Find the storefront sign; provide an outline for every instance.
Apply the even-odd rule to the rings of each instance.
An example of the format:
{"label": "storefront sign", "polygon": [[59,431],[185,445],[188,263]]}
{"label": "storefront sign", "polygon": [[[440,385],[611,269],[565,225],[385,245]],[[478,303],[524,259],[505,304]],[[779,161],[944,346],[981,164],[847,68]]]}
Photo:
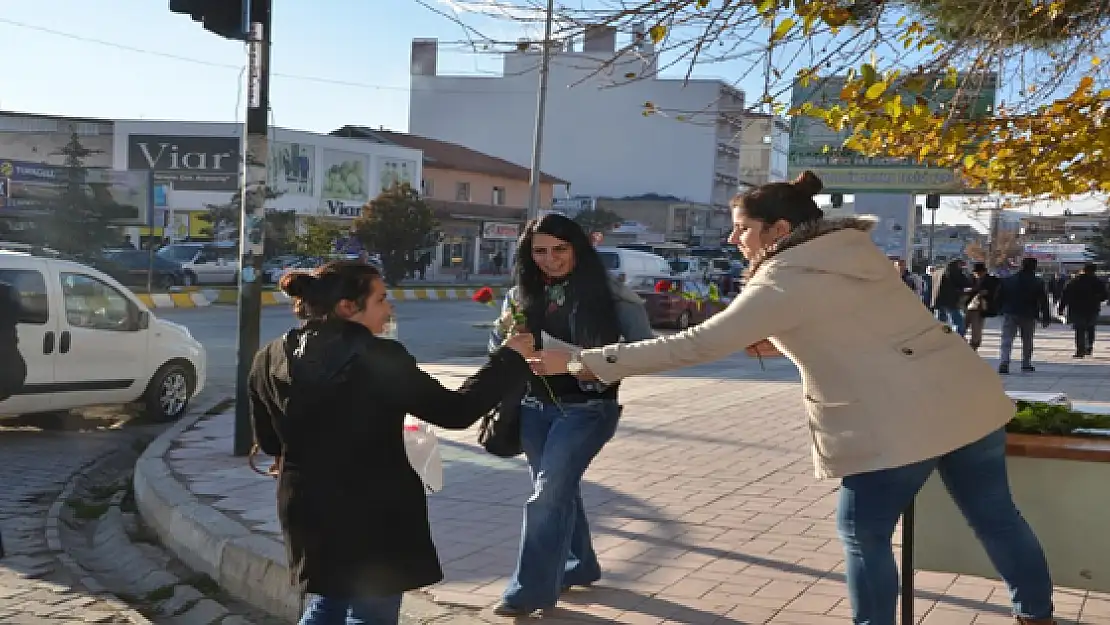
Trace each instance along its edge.
{"label": "storefront sign", "polygon": [[354,219],[362,215],[363,204],[357,203],[344,202],[340,200],[328,199],[330,200],[324,200],[324,204],[322,213],[326,216]]}
{"label": "storefront sign", "polygon": [[518,238],[520,233],[520,224],[492,222],[485,222],[483,225],[482,238],[493,240],[514,240]]}
{"label": "storefront sign", "polygon": [[172,184],[174,190],[199,191],[234,191],[239,188],[240,150],[240,140],[236,137],[132,135],[128,136],[128,170],[153,170],[155,182]]}
{"label": "storefront sign", "polygon": [[[9,215],[41,215],[50,213],[62,198],[69,184],[70,170],[66,167],[23,161],[0,160],[0,178],[6,181],[5,193],[0,194],[0,212]],[[149,175],[144,172],[131,172],[97,168],[84,168],[84,179],[80,184],[89,198],[114,216],[113,223],[124,225],[144,225],[148,223],[151,207],[152,193]]]}
{"label": "storefront sign", "polygon": [[1094,256],[1085,244],[1058,244],[1036,243],[1026,243],[1023,250],[1024,256],[1041,260],[1068,263],[1082,263],[1089,262]]}
{"label": "storefront sign", "polygon": [[367,180],[369,169],[368,159],[367,155],[333,150],[322,150],[323,186],[320,196],[325,200],[336,200],[356,204],[360,207],[369,200],[369,187]]}

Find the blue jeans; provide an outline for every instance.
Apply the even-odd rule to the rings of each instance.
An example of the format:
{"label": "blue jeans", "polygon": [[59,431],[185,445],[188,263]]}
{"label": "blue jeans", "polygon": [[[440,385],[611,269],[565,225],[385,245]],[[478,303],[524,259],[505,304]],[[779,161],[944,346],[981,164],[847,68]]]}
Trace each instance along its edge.
{"label": "blue jeans", "polygon": [[1053,612],[1051,579],[1042,546],[1012,501],[1006,472],[1004,431],[998,430],[979,440],[940,457],[901,467],[843,477],[838,510],[838,529],[846,554],[848,592],[852,602],[853,622],[858,625],[895,625],[899,586],[899,576],[892,547],[892,536],[900,515],[914,498],[934,469],[938,470],[946,488],[980,541],[997,571],[1009,587],[1014,614],[1032,620],[1050,618]]}
{"label": "blue jeans", "polygon": [[938,307],[936,310],[937,316],[940,321],[953,325],[961,336],[966,336],[966,321],[964,311],[957,307]]}
{"label": "blue jeans", "polygon": [[395,625],[399,623],[402,595],[375,597],[366,597],[352,600],[331,598],[318,595],[309,595],[299,625]]}
{"label": "blue jeans", "polygon": [[620,410],[615,401],[600,400],[581,404],[564,404],[560,407],[529,402],[522,406],[521,417],[523,446],[530,468],[535,490],[525,505],[522,535],[517,567],[503,596],[505,603],[520,609],[543,609],[555,606],[563,586],[588,585],[601,578],[601,570],[592,543],[580,490],[580,481],[590,463],[616,432]]}

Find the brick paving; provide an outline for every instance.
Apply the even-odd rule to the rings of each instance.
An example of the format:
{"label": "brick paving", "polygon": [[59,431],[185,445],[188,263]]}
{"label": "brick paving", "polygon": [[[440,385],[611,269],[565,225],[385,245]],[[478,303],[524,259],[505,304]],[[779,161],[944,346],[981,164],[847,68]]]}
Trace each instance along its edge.
{"label": "brick paving", "polygon": [[0,560],[0,623],[16,625],[44,625],[88,623],[130,623],[124,614],[76,582],[47,546],[45,527],[47,511],[70,477],[86,463],[108,450],[121,444],[119,436],[101,432],[35,432],[4,429],[0,434],[0,519],[7,556]]}
{"label": "brick paving", "polygon": [[[807,434],[793,366],[783,360],[767,360],[765,372],[756,361],[741,356],[710,365],[627,381],[622,391],[625,413],[619,431],[587,473],[583,488],[605,577],[595,588],[570,591],[547,622],[686,623],[815,625],[848,622],[849,612],[843,580],[843,560],[834,522],[837,481],[814,479]],[[433,526],[447,580],[427,591],[439,602],[482,608],[484,617],[499,623],[486,609],[495,603],[514,565],[523,503],[531,489],[522,460],[504,461],[484,454],[474,444],[475,432],[442,432],[447,488],[428,499]],[[169,455],[171,467],[205,501],[261,533],[277,536],[272,481],[249,472],[243,460],[230,457],[231,416],[225,415],[203,421],[182,436]],[[918,571],[915,610],[919,624],[944,625],[1011,623],[1007,591],[999,582],[971,577]],[[1038,334],[1037,373],[1006,376],[1009,390],[1067,392],[1075,399],[1110,402],[1110,348],[1099,346],[1093,359],[1073,363],[1070,333],[1060,326]],[[1055,596],[1062,622],[1110,623],[1110,595],[1059,588]],[[474,368],[474,360],[430,364],[426,368],[451,385]],[[997,354],[997,332],[989,331],[981,353],[992,361]]]}

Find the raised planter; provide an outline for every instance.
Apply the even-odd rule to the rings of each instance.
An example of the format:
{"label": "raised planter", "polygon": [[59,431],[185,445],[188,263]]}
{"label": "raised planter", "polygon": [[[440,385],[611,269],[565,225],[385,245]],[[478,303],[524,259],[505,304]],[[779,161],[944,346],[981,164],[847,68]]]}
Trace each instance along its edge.
{"label": "raised planter", "polygon": [[[1015,502],[1040,539],[1047,556],[1054,582],[1062,586],[1110,593],[1110,540],[1104,539],[1110,526],[1110,501],[1104,496],[1110,480],[1110,438],[1101,438],[1010,433],[1007,446],[1009,480]],[[998,576],[982,548],[948,494],[938,474],[933,474],[916,499],[914,533],[914,569],[967,574],[993,579]],[[1110,415],[1110,406],[1075,402],[1071,407],[1076,411]],[[1043,398],[1023,397],[1026,401]]]}

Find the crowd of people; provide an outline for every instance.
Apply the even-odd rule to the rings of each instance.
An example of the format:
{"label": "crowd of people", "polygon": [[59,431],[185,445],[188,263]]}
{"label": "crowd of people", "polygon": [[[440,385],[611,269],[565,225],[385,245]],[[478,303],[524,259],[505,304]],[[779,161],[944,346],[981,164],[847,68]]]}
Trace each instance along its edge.
{"label": "crowd of people", "polygon": [[1024,258],[1018,271],[1000,277],[990,272],[984,262],[975,262],[969,273],[963,260],[951,260],[943,267],[927,269],[922,275],[910,271],[903,260],[895,260],[895,266],[904,283],[922,298],[923,304],[941,320],[951,325],[977,351],[981,345],[983,329],[987,319],[994,317],[1003,318],[998,372],[1009,374],[1014,340],[1020,336],[1022,349],[1021,368],[1023,372],[1033,372],[1034,335],[1038,324],[1045,328],[1057,320],[1067,321],[1075,331],[1075,359],[1093,355],[1096,327],[1103,303],[1110,297],[1106,283],[1097,273],[1096,263],[1086,263],[1082,269],[1070,276],[1060,272],[1044,279],[1039,273],[1037,258]]}
{"label": "crowd of people", "polygon": [[[793,183],[771,183],[748,191],[733,200],[731,240],[750,262],[746,286],[724,311],[700,325],[669,337],[655,337],[636,297],[608,276],[586,232],[562,215],[549,214],[527,225],[517,248],[514,282],[492,335],[489,361],[455,391],[448,390],[421,369],[401,344],[376,337],[392,310],[374,266],[337,262],[281,281],[304,323],[260,351],[249,379],[256,441],[278,464],[278,509],[294,584],[309,597],[300,625],[398,622],[402,592],[437,582],[443,577],[431,539],[423,486],[406,458],[401,433],[406,413],[446,428],[467,428],[493,409],[516,419],[516,437],[531,472],[532,492],[524,504],[518,559],[495,613],[507,617],[528,616],[555,607],[563,590],[603,580],[581,493],[581,480],[590,463],[620,428],[622,379],[718,360],[736,353],[786,356],[799,368],[816,475],[841,481],[837,524],[843,547],[854,624],[895,625],[899,578],[891,541],[900,515],[935,469],[1010,588],[1016,622],[1032,625],[1053,624],[1052,581],[1040,542],[1013,503],[1006,475],[1004,427],[1016,411],[997,374],[962,340],[968,310],[973,329],[979,317],[1002,314],[1012,335],[1026,327],[1023,316],[1044,314],[1043,285],[1030,262],[1017,276],[996,282],[983,267],[966,277],[957,263],[935,282],[935,296],[925,307],[914,282],[889,270],[890,262],[870,240],[874,222],[863,218],[826,219],[813,199],[823,184],[808,171]],[[1080,305],[1063,297],[1066,309]]]}

